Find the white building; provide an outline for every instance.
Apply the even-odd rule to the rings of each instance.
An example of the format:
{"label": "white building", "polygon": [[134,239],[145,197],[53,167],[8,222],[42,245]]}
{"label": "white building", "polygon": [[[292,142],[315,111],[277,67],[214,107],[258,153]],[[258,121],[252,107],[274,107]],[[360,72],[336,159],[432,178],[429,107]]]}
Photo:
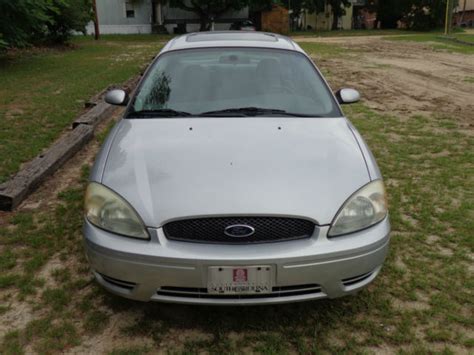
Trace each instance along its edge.
{"label": "white building", "polygon": [[[100,32],[103,34],[128,34],[151,33],[155,30],[165,27],[169,33],[173,33],[175,28],[179,25],[183,28],[185,27],[187,32],[197,31],[200,27],[199,18],[195,13],[182,10],[178,8],[170,8],[168,4],[164,4],[158,0],[96,0]],[[232,22],[248,19],[249,13],[248,7],[238,12],[233,11],[225,14],[216,20],[214,28],[217,30],[228,30]],[[93,33],[94,27],[92,23],[87,27],[88,33]]]}

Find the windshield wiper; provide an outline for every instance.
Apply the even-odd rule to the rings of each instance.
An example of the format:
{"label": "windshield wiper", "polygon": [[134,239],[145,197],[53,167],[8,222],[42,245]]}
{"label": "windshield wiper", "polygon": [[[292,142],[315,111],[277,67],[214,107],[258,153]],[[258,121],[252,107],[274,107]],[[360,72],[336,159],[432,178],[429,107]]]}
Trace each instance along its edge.
{"label": "windshield wiper", "polygon": [[178,111],[171,109],[157,109],[155,110],[144,110],[134,111],[130,112],[127,116],[127,118],[143,118],[164,117],[184,117],[191,116],[191,114],[187,112],[182,111]]}
{"label": "windshield wiper", "polygon": [[286,116],[303,117],[319,117],[316,115],[312,115],[297,113],[293,113],[285,111],[286,110],[276,109],[263,108],[255,107],[244,107],[240,108],[231,108],[220,110],[204,112],[198,115],[201,116],[218,116],[223,114],[227,115],[232,114],[239,114],[247,116],[253,116],[276,115]]}

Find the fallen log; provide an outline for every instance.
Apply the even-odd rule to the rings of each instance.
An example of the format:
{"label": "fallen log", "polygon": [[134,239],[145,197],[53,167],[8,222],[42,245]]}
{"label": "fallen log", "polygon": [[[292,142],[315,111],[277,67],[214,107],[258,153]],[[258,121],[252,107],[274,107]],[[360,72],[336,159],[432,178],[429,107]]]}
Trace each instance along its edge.
{"label": "fallen log", "polygon": [[61,138],[43,153],[24,165],[24,167],[10,180],[0,185],[0,210],[10,211],[20,204],[23,199],[30,193],[39,186],[46,177],[52,174],[87,143],[93,138],[94,128],[92,125],[79,125],[77,128]]}
{"label": "fallen log", "polygon": [[75,128],[81,124],[88,125],[95,127],[102,121],[111,116],[117,108],[117,107],[108,104],[102,101],[80,116],[73,122],[72,127]]}

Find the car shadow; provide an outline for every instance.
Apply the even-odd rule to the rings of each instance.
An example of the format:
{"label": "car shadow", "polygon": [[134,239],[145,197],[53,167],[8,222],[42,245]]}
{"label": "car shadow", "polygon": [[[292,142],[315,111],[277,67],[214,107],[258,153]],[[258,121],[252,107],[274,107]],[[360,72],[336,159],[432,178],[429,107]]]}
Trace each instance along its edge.
{"label": "car shadow", "polygon": [[167,303],[151,302],[146,303],[129,300],[110,294],[103,290],[104,301],[107,306],[116,312],[125,311],[139,315],[136,321],[136,329],[152,329],[159,330],[172,328],[185,330],[196,329],[213,334],[232,331],[239,332],[252,330],[267,331],[279,331],[283,327],[287,329],[296,328],[304,325],[317,324],[322,326],[344,322],[344,318],[353,319],[358,315],[367,312],[373,304],[375,295],[371,291],[364,290],[357,294],[337,299],[329,299],[273,305],[253,306],[219,306],[197,305],[184,305]]}

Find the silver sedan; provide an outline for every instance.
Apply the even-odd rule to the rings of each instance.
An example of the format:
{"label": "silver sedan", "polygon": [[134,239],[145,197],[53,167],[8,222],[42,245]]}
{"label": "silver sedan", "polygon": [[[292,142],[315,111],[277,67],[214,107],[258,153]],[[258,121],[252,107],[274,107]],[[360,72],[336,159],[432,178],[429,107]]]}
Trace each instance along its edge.
{"label": "silver sedan", "polygon": [[388,250],[390,227],[382,176],[372,155],[361,136],[343,114],[340,105],[359,101],[358,91],[344,88],[333,94],[317,67],[298,45],[288,38],[274,34],[254,32],[211,32],[185,35],[171,40],[151,64],[132,97],[119,89],[107,93],[106,102],[127,106],[124,116],[109,134],[96,160],[85,196],[84,246],[93,272],[99,284],[117,295],[141,301],[160,301],[199,304],[267,304],[339,297],[356,292],[371,283],[379,273]]}

